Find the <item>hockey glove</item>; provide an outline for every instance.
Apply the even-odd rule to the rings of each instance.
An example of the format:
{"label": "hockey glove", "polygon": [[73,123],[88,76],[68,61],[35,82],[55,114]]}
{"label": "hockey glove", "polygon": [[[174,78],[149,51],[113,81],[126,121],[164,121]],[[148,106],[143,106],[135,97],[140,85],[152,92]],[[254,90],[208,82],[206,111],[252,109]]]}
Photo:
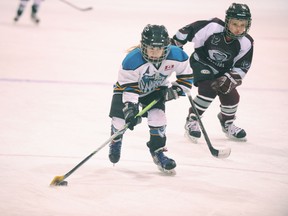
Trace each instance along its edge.
{"label": "hockey glove", "polygon": [[227,72],[222,76],[216,79],[211,85],[212,89],[223,94],[227,94],[231,92],[233,89],[242,84],[242,79],[240,75],[236,72],[232,71],[231,72]]}
{"label": "hockey glove", "polygon": [[125,120],[125,123],[128,124],[128,128],[131,130],[133,130],[136,125],[140,123],[141,123],[142,120],[140,116],[135,118],[135,117],[139,112],[138,104],[135,104],[131,102],[126,102],[124,105],[123,112]]}
{"label": "hockey glove", "polygon": [[183,89],[178,85],[172,85],[172,87],[166,89],[166,92],[164,96],[165,97],[165,101],[169,101],[174,99],[178,99],[180,95],[181,96],[185,95]]}

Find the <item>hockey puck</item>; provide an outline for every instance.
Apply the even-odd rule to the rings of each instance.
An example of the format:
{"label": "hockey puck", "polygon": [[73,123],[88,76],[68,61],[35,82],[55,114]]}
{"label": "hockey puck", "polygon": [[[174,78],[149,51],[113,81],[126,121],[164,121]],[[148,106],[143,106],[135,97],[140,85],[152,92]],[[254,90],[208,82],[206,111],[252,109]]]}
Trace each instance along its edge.
{"label": "hockey puck", "polygon": [[62,181],[58,183],[57,186],[67,186],[68,184],[68,182],[66,181]]}

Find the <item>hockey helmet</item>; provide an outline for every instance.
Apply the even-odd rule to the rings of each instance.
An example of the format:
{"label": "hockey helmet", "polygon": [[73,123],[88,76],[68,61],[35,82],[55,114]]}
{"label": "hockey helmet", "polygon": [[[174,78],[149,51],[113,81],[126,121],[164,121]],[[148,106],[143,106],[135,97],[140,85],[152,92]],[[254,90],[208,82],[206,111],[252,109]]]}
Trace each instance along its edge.
{"label": "hockey helmet", "polygon": [[[245,4],[232,3],[228,9],[226,10],[225,23],[225,29],[226,35],[234,39],[243,37],[244,36],[247,34],[250,28],[251,24],[251,15],[249,7]],[[236,19],[243,20],[247,20],[247,25],[244,32],[240,35],[235,35],[230,31],[228,27],[229,21],[231,19]]]}
{"label": "hockey helmet", "polygon": [[[144,29],[142,32],[141,37],[141,51],[144,58],[146,60],[154,64],[160,63],[167,57],[169,50],[168,46],[170,43],[169,36],[166,28],[162,25],[154,25],[148,24]],[[147,49],[148,47],[155,48],[164,48],[164,51],[160,58],[156,58],[158,59],[153,58],[153,59],[149,57],[147,53]]]}

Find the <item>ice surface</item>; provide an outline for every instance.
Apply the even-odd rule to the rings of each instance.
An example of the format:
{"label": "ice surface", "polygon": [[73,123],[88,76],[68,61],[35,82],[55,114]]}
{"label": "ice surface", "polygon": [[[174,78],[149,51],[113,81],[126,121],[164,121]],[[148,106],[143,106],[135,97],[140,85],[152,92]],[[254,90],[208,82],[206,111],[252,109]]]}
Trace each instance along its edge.
{"label": "ice surface", "polygon": [[[167,115],[168,119],[167,136],[168,155],[177,161],[177,175],[172,177],[162,175],[154,164],[146,146],[148,135],[146,120],[133,131],[126,131],[121,161],[113,167],[108,158],[108,147],[103,148],[67,179],[69,183],[69,187],[48,187],[55,175],[64,175],[110,137],[110,120],[108,115],[112,93],[112,86],[117,77],[117,72],[126,50],[131,46],[138,44],[143,27],[147,24],[164,24],[172,36],[178,28],[196,20],[215,17],[224,18],[224,13],[231,1],[151,0],[140,1],[130,0],[112,1],[76,0],[70,1],[82,7],[93,6],[94,10],[87,12],[80,12],[57,0],[48,0],[43,2],[39,15],[41,22],[37,27],[29,18],[32,0],[28,4],[25,13],[18,23],[12,23],[19,1],[1,0],[0,5],[0,156],[0,214],[4,216],[56,216],[61,215],[80,216],[148,216],[160,215],[175,216],[288,216],[288,145],[287,130],[288,84],[287,67],[288,31],[287,25],[288,11],[287,0],[266,1],[242,1],[251,7],[253,19],[251,33],[255,40],[255,51],[253,65],[239,90],[241,97],[236,123],[248,132],[248,143],[236,143],[227,140],[222,132],[216,115],[219,111],[219,101],[215,100],[202,119],[212,143],[216,148],[231,147],[233,151],[228,159],[222,160],[212,157],[202,137],[197,145],[188,142],[184,136],[184,125],[189,103],[187,97],[167,103]],[[190,54],[192,49],[187,46],[186,51]]]}

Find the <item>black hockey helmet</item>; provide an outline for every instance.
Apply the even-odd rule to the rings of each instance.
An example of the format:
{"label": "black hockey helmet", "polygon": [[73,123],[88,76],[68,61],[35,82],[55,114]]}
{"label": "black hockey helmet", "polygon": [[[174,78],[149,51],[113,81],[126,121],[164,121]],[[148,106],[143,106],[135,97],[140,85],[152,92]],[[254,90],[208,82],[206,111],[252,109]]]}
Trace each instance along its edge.
{"label": "black hockey helmet", "polygon": [[[168,46],[170,43],[168,32],[164,25],[155,25],[147,24],[141,34],[141,51],[144,58],[146,60],[150,62],[155,64],[160,63],[167,57],[168,53]],[[164,51],[162,56],[156,60],[157,59],[150,59],[148,55],[147,54],[147,47],[153,47],[164,48]]]}
{"label": "black hockey helmet", "polygon": [[[251,24],[251,15],[249,7],[245,4],[232,3],[228,9],[226,10],[225,23],[225,31],[227,35],[228,36],[234,39],[237,38],[239,38],[245,36],[248,32],[250,28]],[[247,24],[245,32],[242,33],[244,34],[239,35],[235,35],[229,31],[228,24],[230,19],[236,19],[243,20],[247,20]]]}

